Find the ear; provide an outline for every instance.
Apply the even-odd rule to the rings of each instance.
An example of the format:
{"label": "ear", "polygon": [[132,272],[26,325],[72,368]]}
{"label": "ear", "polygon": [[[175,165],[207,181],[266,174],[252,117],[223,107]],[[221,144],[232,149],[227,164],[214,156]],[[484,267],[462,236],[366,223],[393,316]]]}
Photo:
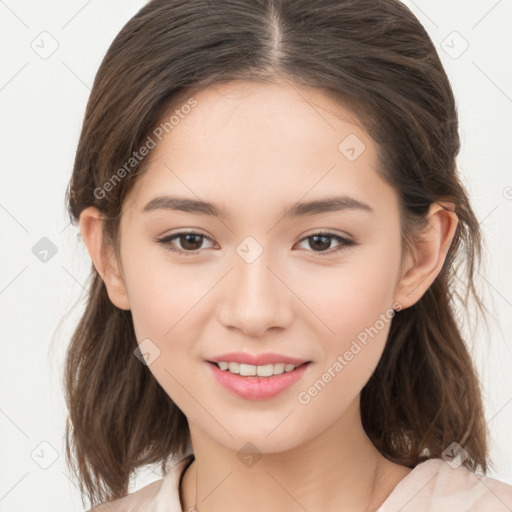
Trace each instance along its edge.
{"label": "ear", "polygon": [[93,263],[97,271],[105,283],[109,297],[112,303],[120,309],[129,310],[130,306],[125,284],[113,249],[110,245],[106,246],[103,240],[103,218],[99,210],[94,207],[88,207],[81,212],[79,221],[80,231]]}
{"label": "ear", "polygon": [[395,292],[395,301],[400,303],[402,309],[412,306],[423,296],[440,272],[453,239],[458,223],[458,218],[455,212],[455,206],[453,202],[438,202],[431,205],[428,216],[428,223],[419,241],[415,243],[412,253],[406,257],[406,263]]}

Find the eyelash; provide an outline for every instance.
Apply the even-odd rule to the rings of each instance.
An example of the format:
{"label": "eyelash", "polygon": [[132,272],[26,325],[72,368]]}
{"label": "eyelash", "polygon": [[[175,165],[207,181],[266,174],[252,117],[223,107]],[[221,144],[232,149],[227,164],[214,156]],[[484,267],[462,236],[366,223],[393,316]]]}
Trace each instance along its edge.
{"label": "eyelash", "polygon": [[[214,241],[211,238],[204,234],[190,231],[183,231],[156,240],[168,250],[182,256],[193,256],[198,254],[199,250],[193,251],[186,251],[174,248],[170,243],[173,240],[186,235],[196,235],[212,242]],[[331,238],[339,242],[340,244],[337,249],[324,251],[308,251],[323,256],[330,255],[346,248],[357,245],[354,241],[345,238],[330,232],[318,232],[303,238],[299,242],[318,236],[322,236],[327,238]]]}

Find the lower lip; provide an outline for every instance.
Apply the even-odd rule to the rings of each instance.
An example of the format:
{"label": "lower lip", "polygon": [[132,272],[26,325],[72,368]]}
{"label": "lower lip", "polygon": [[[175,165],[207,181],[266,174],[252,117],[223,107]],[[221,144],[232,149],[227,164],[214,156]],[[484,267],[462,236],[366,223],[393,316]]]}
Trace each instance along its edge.
{"label": "lower lip", "polygon": [[254,400],[263,400],[274,397],[294,384],[301,378],[308,367],[310,363],[303,364],[292,371],[281,374],[268,377],[250,376],[241,376],[219,368],[213,363],[207,362],[211,372],[218,382],[237,395],[243,398]]}

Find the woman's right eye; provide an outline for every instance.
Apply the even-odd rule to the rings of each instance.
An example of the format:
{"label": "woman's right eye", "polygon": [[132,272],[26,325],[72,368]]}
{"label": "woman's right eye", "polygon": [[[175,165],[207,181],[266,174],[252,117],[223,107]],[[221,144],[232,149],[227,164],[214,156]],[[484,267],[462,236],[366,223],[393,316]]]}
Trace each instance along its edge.
{"label": "woman's right eye", "polygon": [[[204,239],[213,242],[211,238],[203,234],[194,232],[184,231],[158,239],[158,242],[162,244],[167,250],[186,256],[193,255],[197,255]],[[174,242],[178,239],[182,248],[176,248]]]}

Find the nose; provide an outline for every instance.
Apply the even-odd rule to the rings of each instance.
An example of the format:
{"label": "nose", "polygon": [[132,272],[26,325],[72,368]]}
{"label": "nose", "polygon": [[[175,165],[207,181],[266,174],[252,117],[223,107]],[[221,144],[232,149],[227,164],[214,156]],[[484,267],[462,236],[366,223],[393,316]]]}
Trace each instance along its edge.
{"label": "nose", "polygon": [[268,259],[265,250],[256,260],[249,263],[236,254],[233,260],[233,268],[225,278],[220,301],[219,316],[221,323],[227,328],[239,330],[249,337],[262,337],[267,330],[274,328],[285,328],[290,325],[293,315],[292,303],[293,295],[289,288],[290,284],[279,273]]}

